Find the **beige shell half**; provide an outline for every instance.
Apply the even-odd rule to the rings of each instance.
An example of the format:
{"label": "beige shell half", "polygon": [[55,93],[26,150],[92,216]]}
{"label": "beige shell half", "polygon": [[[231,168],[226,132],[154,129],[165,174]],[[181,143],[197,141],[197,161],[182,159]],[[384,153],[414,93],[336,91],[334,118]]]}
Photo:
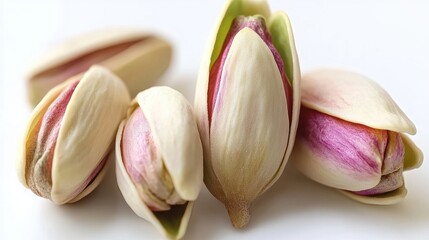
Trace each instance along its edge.
{"label": "beige shell half", "polygon": [[331,68],[320,68],[304,74],[302,78],[302,104],[307,107],[318,111],[347,121],[364,125],[372,128],[390,130],[396,132],[405,132],[411,134],[416,134],[416,128],[412,121],[408,118],[387,92],[379,85],[375,82],[360,74],[346,70]]}
{"label": "beige shell half", "polygon": [[128,174],[123,163],[121,148],[121,143],[123,131],[126,120],[121,123],[116,138],[116,172],[118,185],[126,201],[136,214],[141,217],[152,223],[158,231],[166,237],[173,239],[180,239],[185,233],[192,209],[193,203],[197,198],[203,183],[203,156],[201,143],[197,127],[194,118],[192,108],[182,94],[168,87],[153,87],[138,94],[131,107],[128,113],[128,118],[136,107],[140,107],[143,112],[152,132],[152,136],[155,144],[161,153],[164,165],[170,176],[176,192],[184,200],[188,202],[184,205],[172,206],[171,210],[164,212],[152,212],[140,197],[137,189]]}
{"label": "beige shell half", "polygon": [[[76,201],[87,195],[98,185],[105,173],[107,164],[90,184],[81,192],[77,195],[72,195],[83,183],[104,157],[108,157],[119,124],[125,115],[130,102],[130,98],[127,89],[121,80],[103,67],[93,66],[81,78],[66,108],[59,132],[52,162],[52,179],[51,200],[58,204],[62,204]],[[25,175],[27,160],[27,143],[32,132],[50,105],[62,91],[71,83],[80,78],[74,77],[51,90],[36,107],[31,115],[22,146],[21,155],[18,161],[18,174],[22,183],[27,186]]]}
{"label": "beige shell half", "polygon": [[339,190],[341,193],[350,198],[356,201],[367,204],[374,205],[391,205],[396,204],[402,201],[405,197],[407,193],[407,189],[403,186],[393,191],[387,193],[375,195],[373,196],[368,196],[358,195],[348,191],[343,190]]}
{"label": "beige shell half", "polygon": [[163,74],[170,64],[172,53],[172,47],[166,40],[154,34],[137,29],[131,28],[118,28],[114,29],[109,29],[88,33],[66,41],[52,49],[34,62],[29,68],[27,73],[29,101],[35,106],[50,89],[76,74],[86,71],[93,64],[98,64],[106,67],[122,79],[125,83],[131,95],[134,96],[139,92],[149,87]]}

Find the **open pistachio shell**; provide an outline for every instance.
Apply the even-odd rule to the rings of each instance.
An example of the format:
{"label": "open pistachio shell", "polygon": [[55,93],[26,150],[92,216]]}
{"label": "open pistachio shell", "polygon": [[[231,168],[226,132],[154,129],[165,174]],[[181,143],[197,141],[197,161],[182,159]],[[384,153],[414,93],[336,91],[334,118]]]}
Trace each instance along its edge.
{"label": "open pistachio shell", "polygon": [[[283,163],[283,159],[286,149],[289,133],[289,127],[286,98],[280,74],[271,52],[262,40],[255,32],[245,28],[238,33],[235,37],[225,63],[225,69],[234,69],[234,71],[225,71],[225,78],[229,79],[220,86],[222,93],[222,102],[215,106],[212,119],[210,133],[211,165],[213,169],[225,195],[224,203],[228,209],[232,221],[238,221],[243,213],[249,215],[245,211],[249,209],[249,204],[261,194],[277,173]],[[243,49],[253,49],[252,54],[259,57],[251,58]],[[252,81],[246,76],[253,76]],[[254,95],[267,96],[258,98]],[[270,78],[274,81],[265,81]],[[251,116],[246,114],[252,112]]]}
{"label": "open pistachio shell", "polygon": [[[21,181],[25,186],[30,187],[28,184],[29,172],[33,166],[31,157],[37,143],[40,123],[50,105],[56,100],[60,93],[70,85],[79,81],[71,96],[61,120],[60,127],[54,148],[52,161],[49,165],[52,170],[46,172],[51,177],[51,187],[49,196],[44,196],[59,204],[77,201],[91,192],[99,183],[105,173],[108,159],[117,128],[121,120],[125,115],[130,102],[130,98],[126,88],[122,81],[107,70],[101,67],[93,66],[81,77],[74,77],[52,89],[35,108],[31,116],[23,141],[18,162],[18,174]],[[96,176],[90,178],[96,168],[101,168]]]}
{"label": "open pistachio shell", "polygon": [[172,53],[172,49],[169,43],[162,38],[156,35],[136,29],[128,28],[119,28],[94,32],[71,39],[61,44],[54,48],[39,59],[30,67],[27,74],[29,100],[35,106],[50,89],[69,78],[85,71],[93,64],[98,64],[106,67],[122,79],[125,83],[131,95],[134,96],[140,91],[152,86],[154,82],[165,72],[170,63]]}
{"label": "open pistachio shell", "polygon": [[[226,5],[212,34],[210,42],[202,62],[196,88],[194,108],[204,151],[204,182],[214,196],[228,206],[233,225],[237,227],[243,227],[249,220],[249,208],[252,201],[275,183],[281,175],[292,150],[297,129],[300,104],[300,70],[291,26],[288,16],[282,12],[271,13],[267,2],[262,0],[257,1],[251,0],[230,0]],[[288,124],[286,119],[284,125],[289,125],[289,129],[286,133],[286,139],[281,154],[280,162],[275,159],[272,165],[276,167],[275,171],[266,172],[274,172],[267,181],[263,180],[257,184],[246,184],[246,175],[253,175],[250,170],[241,178],[242,182],[234,181],[242,175],[236,173],[234,179],[230,177],[235,168],[228,168],[229,165],[239,166],[238,162],[231,164],[233,160],[240,161],[235,158],[224,159],[220,149],[229,146],[231,155],[234,149],[245,151],[244,145],[238,144],[238,139],[245,140],[239,136],[235,138],[231,136],[240,135],[248,136],[248,132],[215,132],[210,127],[208,108],[208,93],[210,73],[212,67],[221,53],[223,45],[226,39],[233,20],[239,16],[253,16],[255,15],[263,17],[272,36],[272,42],[283,59],[285,71],[292,89],[292,115]],[[232,46],[242,35],[249,39],[247,43],[245,39],[239,42],[243,46],[235,46],[245,52],[248,46],[258,43],[249,41],[254,35],[248,34],[245,28],[236,35],[229,54],[226,61],[231,63],[227,67],[232,67],[243,74],[236,73],[238,77],[244,77],[247,69],[249,76],[257,76],[267,74],[273,77],[273,72],[268,72],[267,64],[262,64],[251,70],[247,65],[254,56],[249,51],[246,59],[245,55],[235,58],[245,62],[233,63],[231,51],[234,51]],[[246,117],[237,115],[232,119],[251,119],[253,115],[250,114]],[[269,54],[273,57],[269,50],[258,51],[261,57]],[[251,169],[251,159],[243,158],[249,161],[241,162]],[[232,207],[234,201],[238,203],[239,207]],[[218,136],[217,141],[213,142],[212,136]],[[276,73],[280,69],[271,69]],[[241,50],[236,50],[238,57]],[[242,184],[239,192],[237,186]],[[259,181],[255,179],[247,183]],[[215,119],[211,125],[215,124]],[[277,75],[274,79],[278,80]],[[259,73],[254,75],[251,73]],[[282,88],[281,84],[278,88]]]}
{"label": "open pistachio shell", "polygon": [[116,138],[116,172],[118,185],[126,201],[136,214],[150,222],[165,236],[172,239],[181,239],[185,233],[193,205],[193,203],[196,199],[203,183],[203,172],[202,147],[194,117],[191,107],[185,98],[178,92],[167,87],[153,87],[138,94],[128,112],[128,118],[137,107],[142,110],[151,130],[154,143],[161,155],[167,172],[171,178],[175,190],[181,199],[187,202],[181,205],[172,205],[170,210],[164,211],[152,211],[139,195],[139,192],[124,165],[121,144],[125,123],[125,119],[120,126]]}
{"label": "open pistachio shell", "polygon": [[[389,136],[398,136],[401,142],[403,158],[400,158],[401,172],[397,179],[402,186],[395,190],[379,194],[357,194],[357,191],[373,189],[383,180],[382,166],[384,168],[387,149],[382,148],[384,155],[378,156],[378,150],[369,148],[380,143],[381,139],[366,140],[370,135],[361,134],[355,136],[351,127],[339,137],[328,137],[337,139],[339,149],[348,143],[339,139],[344,138],[352,139],[356,137],[354,144],[355,149],[341,155],[348,156],[356,150],[359,154],[344,162],[335,156],[333,148],[324,154],[320,147],[309,141],[312,134],[314,138],[318,138],[317,134],[312,132],[303,134],[305,138],[298,137],[292,156],[294,163],[300,171],[310,178],[325,185],[339,189],[345,195],[357,201],[369,204],[384,205],[397,203],[405,197],[407,192],[403,184],[402,171],[418,168],[422,164],[423,158],[422,152],[405,133],[416,134],[416,128],[387,92],[376,83],[362,75],[344,70],[328,68],[324,68],[304,74],[302,80],[302,100],[303,108],[307,111],[315,111],[328,116],[337,118],[355,126],[362,126],[370,131],[383,131],[388,130],[394,134]],[[359,170],[360,166],[372,167],[374,171]],[[328,121],[320,122],[321,126],[327,125]],[[346,137],[349,132],[352,136]],[[357,161],[360,157],[363,161]]]}

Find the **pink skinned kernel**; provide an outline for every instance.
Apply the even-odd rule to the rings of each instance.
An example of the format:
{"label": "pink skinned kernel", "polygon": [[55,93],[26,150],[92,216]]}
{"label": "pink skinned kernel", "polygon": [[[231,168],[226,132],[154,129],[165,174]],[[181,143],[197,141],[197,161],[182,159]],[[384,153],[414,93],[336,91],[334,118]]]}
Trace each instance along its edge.
{"label": "pink skinned kernel", "polygon": [[381,179],[378,185],[373,188],[367,190],[354,192],[361,195],[372,195],[392,191],[403,185],[402,174],[402,168],[405,151],[404,145],[400,134],[386,130],[375,129],[362,125],[346,121],[302,106],[301,111],[297,139],[306,143],[314,154],[318,155],[321,161],[328,161],[332,166],[353,175],[357,179],[364,179],[371,176],[379,175]]}
{"label": "pink skinned kernel", "polygon": [[141,109],[136,107],[136,110],[132,113],[125,126],[121,145],[124,164],[133,181],[137,183],[142,182],[142,176],[150,173],[151,169],[148,169],[152,160],[158,158],[155,144],[154,144],[150,127]]}
{"label": "pink skinned kernel", "polygon": [[[322,161],[326,161],[337,168],[348,172],[358,179],[364,179],[369,176],[381,174],[381,163],[387,143],[388,137],[387,131],[370,128],[362,125],[349,122],[343,120],[302,106],[301,111],[299,125],[297,135],[297,139],[305,142],[309,147]],[[378,163],[376,157],[380,160]]]}
{"label": "pink skinned kernel", "polygon": [[127,172],[134,183],[140,192],[142,199],[152,211],[164,211],[170,208],[164,205],[158,205],[157,201],[165,202],[169,198],[173,191],[172,186],[168,185],[169,181],[163,165],[163,161],[154,142],[151,129],[147,121],[141,108],[136,108],[127,121],[123,131],[121,146],[123,162]]}
{"label": "pink skinned kernel", "polygon": [[54,156],[54,152],[58,136],[66,109],[74,91],[79,82],[80,81],[75,81],[62,91],[56,99],[52,102],[39,122],[40,127],[37,133],[37,139],[35,145],[35,149],[32,156],[31,154],[29,157],[32,167],[30,167],[26,177],[31,189],[37,194],[50,199],[50,193],[52,182],[51,175],[52,167],[52,163]]}

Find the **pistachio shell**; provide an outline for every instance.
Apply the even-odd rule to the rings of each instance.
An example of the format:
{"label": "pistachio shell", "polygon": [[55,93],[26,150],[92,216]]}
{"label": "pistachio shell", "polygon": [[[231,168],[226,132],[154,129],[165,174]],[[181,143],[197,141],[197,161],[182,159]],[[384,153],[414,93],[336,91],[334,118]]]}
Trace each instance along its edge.
{"label": "pistachio shell", "polygon": [[37,125],[51,104],[70,83],[78,79],[79,78],[73,78],[73,79],[65,82],[50,90],[41,101],[34,109],[29,119],[29,123],[26,128],[24,137],[21,141],[23,142],[22,147],[19,151],[19,155],[16,166],[17,167],[18,177],[21,183],[28,188],[29,187],[26,180],[25,176],[27,163],[26,164],[27,147],[28,149],[27,143],[32,140],[31,137],[35,137],[31,134],[37,127]]}
{"label": "pistachio shell", "polygon": [[410,170],[418,168],[422,165],[423,161],[423,153],[415,144],[406,134],[401,134],[403,143],[404,143],[405,148],[404,167],[404,171]]}
{"label": "pistachio shell", "polygon": [[[250,196],[256,196],[264,192],[276,182],[282,173],[286,163],[292,151],[297,129],[300,104],[300,71],[291,28],[290,22],[286,14],[282,12],[278,12],[271,15],[267,2],[263,0],[231,0],[226,5],[212,34],[211,39],[201,66],[197,83],[195,98],[194,109],[201,138],[203,144],[204,156],[204,178],[206,185],[212,194],[221,201],[225,203],[232,191],[228,193],[224,190],[230,185],[226,185],[227,179],[220,181],[217,174],[224,174],[217,171],[212,163],[212,158],[216,154],[212,148],[213,144],[211,141],[208,112],[207,106],[209,77],[211,68],[221,52],[222,46],[227,36],[230,27],[233,21],[237,16],[244,15],[244,16],[257,15],[263,16],[269,24],[269,29],[272,34],[272,39],[273,43],[280,54],[285,65],[285,70],[291,84],[293,93],[292,111],[292,115],[286,140],[287,147],[283,151],[282,161],[276,165],[277,169],[273,174],[268,182],[264,182],[262,188],[259,186],[255,187],[255,192],[251,194],[247,194],[246,199],[241,199],[241,210],[237,209],[234,211],[240,211],[245,209],[241,214],[244,218],[240,220],[234,213],[230,212],[230,216],[235,219],[234,225],[238,227],[244,226],[248,220],[248,211]],[[246,68],[245,63],[241,66],[237,64],[238,68]],[[237,135],[243,134],[247,133],[238,133]],[[232,159],[223,159],[226,161]]]}
{"label": "pistachio shell", "polygon": [[394,191],[376,195],[366,195],[368,196],[362,195],[358,195],[348,191],[340,190],[339,191],[343,194],[350,198],[359,202],[360,202],[373,205],[389,205],[396,204],[403,200],[406,196],[407,192],[406,188],[403,186]]}
{"label": "pistachio shell", "polygon": [[271,187],[280,177],[292,153],[296,137],[299,119],[301,102],[301,74],[298,56],[296,50],[293,32],[291,23],[287,14],[281,11],[277,11],[271,16],[269,29],[273,36],[273,42],[281,55],[285,64],[285,68],[288,78],[291,83],[293,92],[292,97],[293,97],[292,104],[292,115],[289,130],[289,134],[288,143],[282,164],[270,183],[265,187],[264,191]]}
{"label": "pistachio shell", "polygon": [[[349,125],[350,132],[336,133],[331,130],[321,130],[318,125],[319,134],[325,132],[325,138],[334,139],[342,144],[329,148],[336,149],[342,156],[347,157],[354,151],[358,151],[354,160],[359,165],[373,166],[373,170],[360,170],[358,166],[348,166],[350,160],[343,164],[331,154],[325,154],[313,143],[307,142],[298,137],[294,149],[292,158],[297,168],[310,178],[325,185],[337,188],[345,195],[357,201],[369,204],[384,205],[397,203],[405,197],[407,192],[403,183],[402,170],[406,171],[421,166],[423,158],[423,153],[404,132],[413,134],[417,131],[414,125],[396,104],[386,91],[374,82],[359,74],[343,70],[326,68],[313,71],[304,75],[302,81],[302,102],[303,106],[301,116],[307,120],[306,111],[314,111],[320,114],[345,121],[344,126]],[[376,149],[382,139],[380,133],[388,130],[388,145],[381,148],[382,152]],[[304,124],[300,126],[302,131],[310,131],[306,136],[318,138],[317,133]],[[348,139],[354,142],[349,150],[340,150],[347,145]],[[389,192],[378,194],[385,189],[393,189],[401,185],[398,189]],[[359,125],[368,130],[355,132]],[[328,142],[321,139],[318,144],[324,144]],[[329,134],[337,134],[342,136],[329,136]],[[356,161],[361,157],[363,161]],[[398,141],[392,138],[396,137]]]}
{"label": "pistachio shell", "polygon": [[361,124],[373,128],[390,130],[396,132],[404,132],[412,134],[416,134],[416,129],[414,125],[386,91],[373,81],[359,74],[343,70],[326,68],[317,70],[304,74],[302,80],[302,104],[308,107],[329,115],[337,117],[347,121]]}
{"label": "pistachio shell", "polygon": [[85,187],[86,188],[75,197],[68,202],[69,203],[73,203],[78,201],[86,196],[94,190],[100,183],[105,176],[112,163],[113,161],[114,163],[114,151],[111,151],[108,156],[105,156],[109,159],[107,159],[105,165],[90,183],[89,185]]}
{"label": "pistachio shell", "polygon": [[[269,16],[269,8],[266,0],[260,1],[230,0],[225,6],[221,13],[215,28],[213,30],[210,39],[212,40],[209,43],[202,61],[202,65],[200,69],[196,89],[194,106],[194,110],[196,114],[198,127],[200,132],[201,138],[203,144],[204,160],[209,159],[210,154],[210,149],[208,148],[209,136],[208,111],[207,108],[207,92],[210,69],[220,53],[223,43],[228,33],[229,28],[234,18],[239,15],[256,15]],[[204,168],[204,175],[214,176],[214,173],[208,169]],[[215,187],[216,189],[211,190],[219,193],[214,195],[222,195],[222,189]],[[219,184],[214,184],[214,186],[219,186]]]}
{"label": "pistachio shell", "polygon": [[[359,168],[351,169],[333,164],[334,160],[330,159],[323,159],[323,154],[313,151],[309,145],[304,143],[298,137],[292,156],[294,165],[305,175],[313,180],[328,186],[336,188],[346,196],[363,203],[378,205],[387,205],[399,203],[405,197],[407,192],[404,185],[396,190],[382,194],[368,195],[359,195],[350,191],[358,191],[372,188],[380,183],[382,164],[379,159],[372,159],[371,165],[376,165],[378,170],[374,172],[370,172],[358,171]],[[409,165],[418,166],[421,162],[422,158],[421,151],[403,134],[401,134],[405,147],[405,151],[404,170],[406,170],[407,161],[410,161]],[[364,165],[370,163],[363,162],[359,163]],[[377,155],[374,152],[374,157]],[[401,183],[403,181],[399,179]]]}
{"label": "pistachio shell", "polygon": [[[227,208],[252,202],[263,190],[277,172],[282,164],[289,134],[289,125],[286,98],[281,77],[272,53],[257,33],[245,27],[235,36],[225,63],[219,92],[221,96],[217,100],[214,110],[210,134],[210,145],[212,152],[210,165],[213,169],[225,194],[225,204],[231,204]],[[245,51],[252,48],[252,52]],[[252,75],[252,81],[248,80]],[[252,113],[250,118],[248,112]]]}
{"label": "pistachio shell", "polygon": [[202,161],[202,148],[197,127],[195,123],[192,108],[182,94],[168,87],[153,87],[137,95],[136,100],[143,112],[153,132],[154,143],[162,154],[165,166],[171,177],[176,190],[181,197],[186,200],[195,200],[199,193],[203,182]]}
{"label": "pistachio shell", "polygon": [[118,185],[126,201],[136,214],[152,223],[164,236],[174,239],[179,239],[184,235],[189,219],[193,205],[193,201],[197,198],[203,182],[202,149],[200,138],[191,107],[184,97],[178,92],[167,87],[153,87],[138,94],[128,112],[129,117],[136,107],[140,107],[143,112],[152,132],[153,141],[162,156],[164,165],[171,178],[175,190],[182,200],[187,200],[186,204],[171,206],[170,210],[162,212],[152,212],[146,204],[141,198],[137,189],[127,172],[123,162],[121,150],[121,142],[125,119],[119,128],[116,138],[116,170]]}
{"label": "pistachio shell", "polygon": [[[151,211],[144,201],[140,197],[139,193],[127,172],[123,163],[121,153],[116,150],[116,170],[117,182],[123,196],[127,203],[138,216],[143,218],[152,223],[158,231],[162,233],[165,237],[173,239],[180,239],[184,235],[190,216],[193,206],[193,202],[188,202],[184,211],[179,211],[179,214],[171,214],[171,219],[164,222],[164,219],[160,219],[155,213]],[[123,121],[119,127],[116,142],[116,149],[120,149],[120,144],[125,121]]]}
{"label": "pistachio shell", "polygon": [[[133,182],[127,173],[122,160],[121,154],[116,151],[116,173],[118,186],[126,202],[137,215],[153,224],[158,231],[166,237],[170,239],[181,239],[185,233],[193,207],[193,201],[188,201],[184,207],[170,210],[170,216],[167,218],[161,218],[156,213],[151,211],[145,203],[140,197],[138,192]],[[120,141],[125,123],[125,121],[119,126],[116,144],[116,149],[120,149]]]}
{"label": "pistachio shell", "polygon": [[219,20],[214,32],[213,33],[214,37],[211,39],[214,39],[213,46],[210,47],[209,58],[206,60],[210,60],[210,68],[218,57],[221,51],[222,46],[226,38],[234,18],[240,15],[250,16],[253,15],[260,15],[269,20],[270,10],[268,4],[265,0],[230,0],[225,6]]}
{"label": "pistachio shell", "polygon": [[135,29],[127,28],[119,28],[90,33],[67,41],[48,52],[34,63],[29,69],[27,74],[29,98],[33,105],[37,104],[47,91],[65,80],[86,70],[93,64],[99,64],[108,68],[123,80],[126,84],[132,96],[134,96],[140,91],[151,86],[167,68],[170,62],[171,56],[171,47],[169,43],[156,35]]}
{"label": "pistachio shell", "polygon": [[[73,93],[67,106],[62,120],[55,147],[51,170],[52,186],[50,197],[53,202],[60,204],[78,200],[86,195],[96,187],[104,174],[106,166],[100,171],[98,176],[87,186],[81,186],[92,172],[108,155],[118,124],[125,114],[130,100],[126,87],[118,78],[102,67],[94,66],[83,75]],[[51,90],[34,110],[27,129],[21,156],[18,162],[18,174],[22,183],[27,186],[25,175],[27,170],[27,151],[31,151],[28,144],[38,123],[50,105],[62,91],[71,83],[77,81],[80,77],[74,77]],[[85,187],[79,192],[75,192],[82,187]]]}
{"label": "pistachio shell", "polygon": [[[209,125],[207,103],[207,94],[209,79],[210,69],[220,53],[224,41],[234,18],[239,15],[257,15],[269,15],[269,8],[266,1],[252,1],[230,0],[225,6],[210,37],[211,41],[206,49],[206,51],[202,61],[202,65],[200,69],[196,88],[194,106],[194,110],[198,127],[200,134],[203,147],[204,161],[204,178],[207,186],[214,196],[215,196],[219,199],[225,199],[223,191],[220,184],[217,180],[216,175],[210,165],[211,152],[209,142]],[[211,183],[206,183],[209,178]]]}

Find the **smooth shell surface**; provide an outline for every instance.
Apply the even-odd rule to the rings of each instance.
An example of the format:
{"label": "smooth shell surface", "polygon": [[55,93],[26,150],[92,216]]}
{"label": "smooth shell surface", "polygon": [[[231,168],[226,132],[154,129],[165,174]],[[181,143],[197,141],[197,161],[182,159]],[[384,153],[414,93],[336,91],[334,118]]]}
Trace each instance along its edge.
{"label": "smooth shell surface", "polygon": [[[239,195],[242,201],[250,202],[258,196],[276,173],[283,162],[283,157],[286,150],[289,132],[289,125],[286,98],[281,77],[272,53],[268,47],[256,33],[248,28],[244,28],[235,36],[226,60],[221,78],[219,94],[214,110],[210,131],[211,165],[220,183],[228,201]],[[251,53],[247,49],[252,49]],[[252,81],[248,81],[251,76]]]}
{"label": "smooth shell surface", "polygon": [[362,75],[352,72],[344,70],[329,68],[323,68],[304,74],[302,80],[302,104],[308,107],[329,115],[337,117],[347,121],[362,124],[373,128],[390,130],[396,132],[405,132],[411,134],[416,134],[416,127],[395,102],[388,93],[375,82]]}

